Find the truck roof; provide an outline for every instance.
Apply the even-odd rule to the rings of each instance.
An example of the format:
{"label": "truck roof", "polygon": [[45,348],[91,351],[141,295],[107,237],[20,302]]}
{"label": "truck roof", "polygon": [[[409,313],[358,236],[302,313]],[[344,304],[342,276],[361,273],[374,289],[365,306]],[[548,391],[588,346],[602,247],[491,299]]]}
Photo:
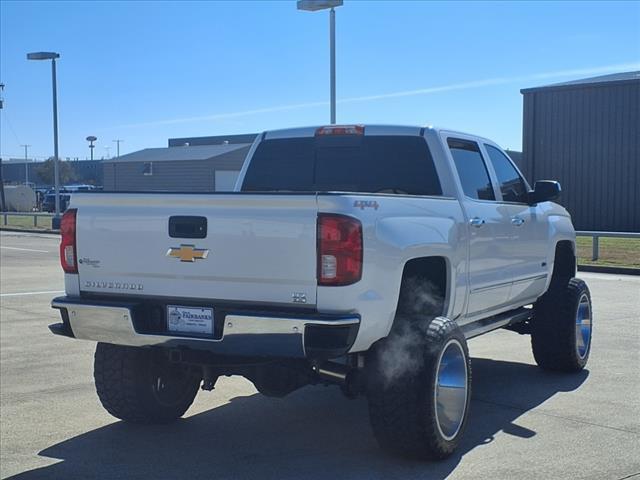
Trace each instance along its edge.
{"label": "truck roof", "polygon": [[445,131],[451,133],[475,137],[479,139],[491,141],[480,136],[450,129],[430,125],[424,126],[397,125],[385,124],[365,124],[358,123],[354,124],[319,125],[313,126],[297,127],[282,129],[268,130],[263,133],[262,138],[267,139],[302,137],[313,137],[318,129],[327,127],[356,126],[364,127],[364,135],[420,135],[422,130],[429,130],[438,133]]}

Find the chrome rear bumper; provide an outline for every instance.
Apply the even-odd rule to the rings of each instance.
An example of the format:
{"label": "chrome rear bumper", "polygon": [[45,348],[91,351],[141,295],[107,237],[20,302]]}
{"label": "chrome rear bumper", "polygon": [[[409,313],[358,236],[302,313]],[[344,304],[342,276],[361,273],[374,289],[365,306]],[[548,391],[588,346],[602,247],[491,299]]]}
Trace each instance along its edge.
{"label": "chrome rear bumper", "polygon": [[59,297],[52,301],[52,308],[60,310],[63,322],[49,327],[53,333],[86,340],[139,347],[149,346],[180,347],[203,349],[226,355],[288,357],[314,357],[331,358],[345,354],[354,342],[360,322],[359,315],[293,315],[228,313],[213,321],[223,322],[220,337],[180,335],[169,333],[143,333],[136,329],[137,305],[129,303],[116,304],[90,301],[81,298]]}

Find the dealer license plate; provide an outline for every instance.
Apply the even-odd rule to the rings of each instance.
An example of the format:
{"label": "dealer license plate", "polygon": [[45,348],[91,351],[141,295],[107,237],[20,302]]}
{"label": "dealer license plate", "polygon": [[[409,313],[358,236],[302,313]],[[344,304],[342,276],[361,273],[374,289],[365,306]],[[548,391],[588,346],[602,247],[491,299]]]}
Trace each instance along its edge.
{"label": "dealer license plate", "polygon": [[167,327],[170,332],[182,333],[213,334],[213,329],[214,313],[213,308],[205,308],[168,305],[167,308]]}

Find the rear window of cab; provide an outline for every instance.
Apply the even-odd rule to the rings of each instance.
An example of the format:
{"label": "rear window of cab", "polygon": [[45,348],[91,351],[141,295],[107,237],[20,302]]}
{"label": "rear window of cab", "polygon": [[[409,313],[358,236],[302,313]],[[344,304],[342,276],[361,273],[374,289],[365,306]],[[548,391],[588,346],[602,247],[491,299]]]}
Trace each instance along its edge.
{"label": "rear window of cab", "polygon": [[383,193],[426,196],[442,196],[441,185],[427,143],[423,137],[414,136],[328,135],[313,137],[277,139],[266,140],[260,143],[250,161],[242,187],[243,192],[313,192],[334,191],[368,193]]}

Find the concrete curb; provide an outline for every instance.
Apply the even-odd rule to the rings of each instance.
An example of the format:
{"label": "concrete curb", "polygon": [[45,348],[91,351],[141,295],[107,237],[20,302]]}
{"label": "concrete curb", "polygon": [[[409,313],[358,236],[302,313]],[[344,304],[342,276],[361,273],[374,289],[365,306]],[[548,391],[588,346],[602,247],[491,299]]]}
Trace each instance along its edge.
{"label": "concrete curb", "polygon": [[53,234],[59,234],[60,232],[59,230],[43,229],[34,229],[14,228],[10,227],[0,226],[0,231],[18,232],[29,233]]}
{"label": "concrete curb", "polygon": [[608,266],[586,265],[578,265],[578,271],[590,272],[599,273],[616,274],[633,275],[640,275],[640,269],[636,268],[624,267]]}

